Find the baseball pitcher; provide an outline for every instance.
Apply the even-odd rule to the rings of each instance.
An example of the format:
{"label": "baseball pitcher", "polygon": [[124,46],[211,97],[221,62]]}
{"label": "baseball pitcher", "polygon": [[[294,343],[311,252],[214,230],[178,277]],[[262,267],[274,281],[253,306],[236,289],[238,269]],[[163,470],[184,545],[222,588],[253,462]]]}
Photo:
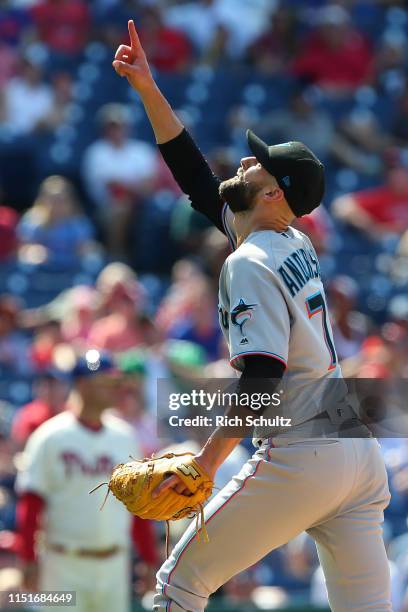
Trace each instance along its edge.
{"label": "baseball pitcher", "polygon": [[[266,427],[255,428],[254,439],[257,450],[236,477],[205,506],[204,520],[210,543],[201,545],[195,536],[195,526],[190,526],[158,573],[154,611],[204,611],[210,595],[228,580],[304,530],[315,540],[324,573],[331,607],[335,611],[391,611],[389,570],[382,537],[383,511],[389,501],[387,478],[378,443],[352,415],[342,414],[349,408],[321,404],[317,399],[328,382],[341,381],[341,371],[334,346],[317,256],[307,236],[291,227],[292,221],[318,207],[324,195],[324,167],[311,151],[299,141],[268,146],[249,130],[247,136],[252,156],[242,159],[235,177],[222,182],[216,176],[154,82],[132,20],[129,24],[130,45],[119,46],[112,66],[139,93],[165,161],[195,209],[205,214],[229,239],[234,252],[226,260],[221,273],[219,291],[220,324],[229,347],[231,363],[240,373],[239,390],[253,388],[254,380],[270,381],[270,390],[284,388],[292,397],[291,407],[293,422],[291,436]],[[216,429],[194,460],[198,479],[200,467],[210,479],[241,438],[227,438],[222,427]],[[158,499],[170,489],[182,495],[188,490],[184,481],[174,474],[155,488]],[[337,415],[344,415],[356,424],[356,437],[334,436]],[[304,436],[312,422],[315,436]]]}

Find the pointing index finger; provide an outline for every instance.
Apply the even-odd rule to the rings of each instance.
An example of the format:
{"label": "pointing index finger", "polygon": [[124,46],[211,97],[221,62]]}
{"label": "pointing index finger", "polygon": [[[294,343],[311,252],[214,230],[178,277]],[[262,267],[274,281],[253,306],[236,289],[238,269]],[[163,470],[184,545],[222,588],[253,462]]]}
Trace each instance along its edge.
{"label": "pointing index finger", "polygon": [[137,49],[140,45],[140,43],[138,35],[136,30],[135,25],[133,20],[129,20],[128,23],[128,30],[132,49]]}

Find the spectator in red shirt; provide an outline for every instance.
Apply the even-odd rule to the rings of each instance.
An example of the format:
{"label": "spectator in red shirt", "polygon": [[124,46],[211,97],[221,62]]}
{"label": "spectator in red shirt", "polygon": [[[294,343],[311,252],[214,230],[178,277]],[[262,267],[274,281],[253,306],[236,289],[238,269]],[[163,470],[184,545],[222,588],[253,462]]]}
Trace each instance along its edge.
{"label": "spectator in red shirt", "polygon": [[96,284],[96,288],[100,295],[100,306],[99,315],[91,327],[88,338],[89,344],[100,349],[108,350],[114,353],[119,353],[141,345],[145,346],[151,344],[156,337],[156,333],[150,320],[144,313],[145,301],[144,289],[137,279],[136,275],[131,268],[124,264],[117,262],[106,265],[99,275]]}
{"label": "spectator in red shirt", "polygon": [[286,70],[287,62],[292,59],[297,45],[296,26],[295,14],[291,10],[284,6],[280,6],[271,16],[269,27],[254,41],[248,49],[247,54],[248,58],[258,70],[268,74],[275,74]]}
{"label": "spectator in red shirt", "polygon": [[324,255],[330,252],[333,239],[333,231],[331,219],[326,209],[322,206],[308,214],[295,219],[292,226],[306,234],[310,239],[319,257]]}
{"label": "spectator in red shirt", "polygon": [[22,407],[17,413],[14,419],[12,427],[12,437],[19,447],[23,447],[31,434],[43,423],[63,410],[68,392],[68,387],[67,383],[64,379],[63,373],[55,369],[48,369],[42,373],[35,384],[34,397],[33,401]]}
{"label": "spectator in red shirt", "polygon": [[161,14],[158,7],[150,7],[146,11],[144,16],[140,33],[140,39],[149,61],[156,69],[169,72],[180,72],[187,67],[192,58],[192,46],[186,35],[181,31],[168,27],[163,23]]}
{"label": "spectator in red shirt", "polygon": [[18,221],[18,213],[13,209],[6,206],[0,206],[0,262],[3,262],[12,257],[16,251],[18,242],[17,238],[16,229]]}
{"label": "spectator in red shirt", "polygon": [[320,9],[317,20],[317,26],[295,60],[293,68],[296,75],[312,82],[333,93],[349,93],[366,82],[371,74],[373,63],[373,53],[366,39],[351,25],[348,13],[342,7],[334,5]]}
{"label": "spectator in red shirt", "polygon": [[52,50],[68,55],[74,55],[80,52],[86,43],[90,25],[90,20],[89,11],[86,3],[81,0],[44,0],[32,8],[32,17],[38,31],[40,39]]}
{"label": "spectator in red shirt", "polygon": [[380,186],[341,196],[333,202],[332,209],[334,216],[367,234],[372,238],[378,239],[390,233],[401,234],[408,228],[408,165],[400,152],[392,152],[388,160],[389,164],[385,184]]}

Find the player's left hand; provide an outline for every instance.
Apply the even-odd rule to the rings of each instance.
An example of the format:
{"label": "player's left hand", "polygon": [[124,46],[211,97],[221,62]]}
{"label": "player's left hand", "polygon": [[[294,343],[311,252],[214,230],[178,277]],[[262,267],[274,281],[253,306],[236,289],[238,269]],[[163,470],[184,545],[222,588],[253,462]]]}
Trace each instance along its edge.
{"label": "player's left hand", "polygon": [[[197,514],[210,496],[213,488],[213,480],[211,476],[199,462],[195,460],[195,456],[192,452],[176,453],[168,452],[160,456],[147,458],[117,465],[113,470],[108,486],[113,495],[126,506],[129,512],[144,519],[163,520],[178,520],[190,515]],[[177,479],[170,478],[176,474]],[[185,487],[189,488],[188,495]]]}
{"label": "player's left hand", "polygon": [[[191,496],[192,494],[188,488],[178,476],[172,475],[165,479],[152,493],[152,498],[156,499],[162,493],[167,490],[172,488],[176,492],[181,495]],[[213,478],[214,475],[207,465],[205,465],[201,458],[195,456],[194,458],[197,463]]]}
{"label": "player's left hand", "polygon": [[189,490],[181,480],[181,479],[174,475],[172,475],[165,479],[152,493],[152,498],[155,499],[162,493],[167,490],[172,488],[176,492],[182,495],[188,496],[192,494]]}

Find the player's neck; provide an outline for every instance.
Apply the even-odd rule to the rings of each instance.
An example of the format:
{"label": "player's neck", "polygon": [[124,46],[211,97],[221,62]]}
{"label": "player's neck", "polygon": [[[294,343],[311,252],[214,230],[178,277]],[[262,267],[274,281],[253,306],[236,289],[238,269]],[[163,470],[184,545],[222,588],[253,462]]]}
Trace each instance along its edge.
{"label": "player's neck", "polygon": [[252,230],[253,232],[256,231],[263,231],[268,230],[280,233],[287,231],[289,227],[289,224],[275,221],[276,222],[265,222],[255,226]]}
{"label": "player's neck", "polygon": [[240,246],[242,243],[249,235],[253,231],[252,226],[252,211],[246,211],[239,213],[235,213],[234,218],[234,225],[236,233],[237,239],[237,246]]}
{"label": "player's neck", "polygon": [[276,203],[272,206],[267,202],[262,201],[249,210],[241,212],[235,213],[234,218],[234,224],[236,232],[238,247],[253,232],[269,230],[280,233],[287,231],[290,224],[293,220],[294,216],[286,201],[282,200],[281,202]]}
{"label": "player's neck", "polygon": [[100,428],[102,424],[101,416],[103,411],[97,407],[93,406],[92,402],[88,402],[81,396],[75,393],[70,395],[68,402],[69,409],[80,422],[89,425],[90,428]]}
{"label": "player's neck", "polygon": [[236,214],[234,218],[234,223],[237,236],[237,245],[240,246],[249,235],[254,232],[267,230],[274,231],[279,233],[284,232],[288,229],[289,225],[286,219],[279,218],[273,219],[259,219],[255,218],[251,215],[246,215]]}

